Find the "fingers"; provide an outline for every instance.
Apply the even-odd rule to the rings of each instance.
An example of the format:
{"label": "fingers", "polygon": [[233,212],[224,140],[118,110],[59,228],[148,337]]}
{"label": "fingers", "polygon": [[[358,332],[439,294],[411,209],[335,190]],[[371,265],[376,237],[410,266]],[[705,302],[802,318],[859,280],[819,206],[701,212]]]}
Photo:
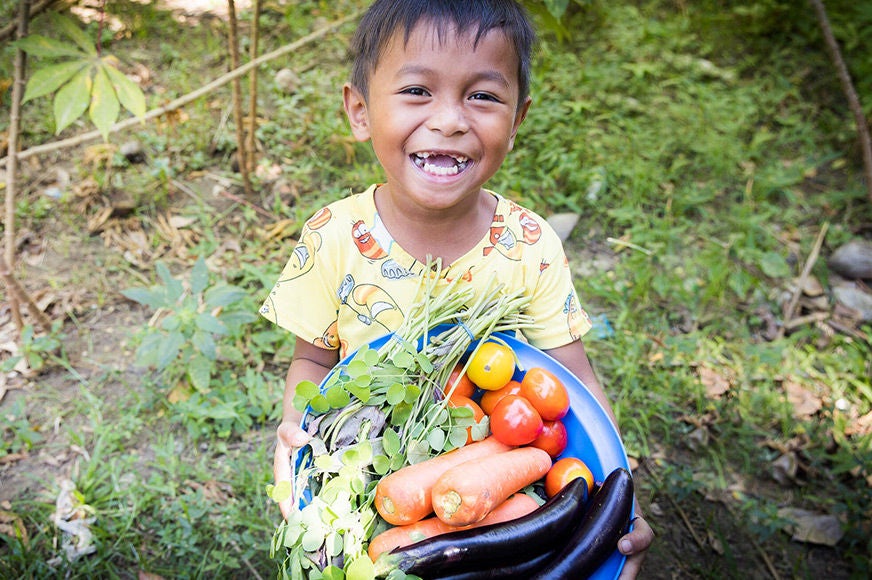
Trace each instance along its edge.
{"label": "fingers", "polygon": [[642,563],[645,557],[645,553],[644,552],[628,557],[622,569],[618,580],[632,580],[636,578],[640,572]]}
{"label": "fingers", "polygon": [[282,422],[277,429],[277,433],[279,440],[284,442],[285,445],[291,448],[298,448],[307,444],[312,437],[302,429],[298,424],[291,422]]}
{"label": "fingers", "polygon": [[643,517],[639,516],[633,519],[634,527],[633,531],[623,536],[618,543],[618,547],[619,551],[628,557],[620,574],[619,580],[633,580],[638,574],[646,555],[647,550],[653,541],[654,537],[654,531]]}
{"label": "fingers", "polygon": [[[277,428],[277,441],[274,456],[274,463],[273,467],[274,481],[276,485],[282,482],[288,482],[292,484],[291,453],[292,449],[304,446],[312,438],[295,423],[284,422]],[[293,496],[279,502],[279,508],[284,518],[288,518],[292,510],[293,504]]]}

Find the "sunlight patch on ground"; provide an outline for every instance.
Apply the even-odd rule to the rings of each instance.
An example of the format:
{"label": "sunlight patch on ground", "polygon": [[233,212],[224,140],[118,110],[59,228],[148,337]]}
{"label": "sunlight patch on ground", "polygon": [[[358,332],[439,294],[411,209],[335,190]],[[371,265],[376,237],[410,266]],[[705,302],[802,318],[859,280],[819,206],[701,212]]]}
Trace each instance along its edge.
{"label": "sunlight patch on ground", "polygon": [[[228,13],[228,4],[227,0],[158,0],[158,7],[165,8],[177,12],[181,12],[189,14],[203,14],[207,13],[222,17],[226,17]],[[235,0],[234,4],[238,15],[242,11],[248,11],[252,5],[252,0]]]}
{"label": "sunlight patch on ground", "polygon": [[[188,23],[189,17],[193,17],[195,24],[197,17],[209,14],[226,20],[228,13],[228,0],[157,0],[158,9],[171,11],[179,22]],[[84,22],[99,21],[101,14],[100,7],[96,4],[92,5],[86,2],[82,5],[75,5],[70,7],[70,11]],[[104,16],[104,24],[110,30],[117,32],[123,28],[122,23],[108,12]],[[254,0],[235,0],[234,4],[238,15],[250,11]],[[154,0],[133,0],[146,5],[154,3]]]}

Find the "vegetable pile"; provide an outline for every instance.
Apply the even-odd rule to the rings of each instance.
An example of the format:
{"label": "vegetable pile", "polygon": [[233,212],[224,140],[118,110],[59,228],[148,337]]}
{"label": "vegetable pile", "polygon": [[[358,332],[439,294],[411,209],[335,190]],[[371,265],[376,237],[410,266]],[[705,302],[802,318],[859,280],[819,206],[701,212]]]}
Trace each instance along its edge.
{"label": "vegetable pile", "polygon": [[[547,566],[561,544],[586,546],[588,550],[561,557],[594,570],[613,551],[618,535],[626,527],[632,507],[632,482],[627,472],[620,486],[606,480],[591,502],[585,502],[595,482],[583,463],[554,470],[565,458],[552,465],[568,444],[562,420],[569,408],[569,396],[560,381],[545,369],[529,368],[519,383],[511,380],[516,368],[515,354],[496,334],[532,328],[532,321],[521,313],[529,300],[520,292],[508,293],[492,279],[487,291],[477,297],[455,279],[437,293],[437,277],[422,276],[421,299],[399,330],[376,347],[364,347],[334,369],[321,386],[305,381],[297,386],[294,405],[306,412],[304,427],[312,436],[310,444],[298,452],[294,485],[271,487],[272,499],[303,498],[289,517],[276,528],[271,554],[281,560],[281,578],[342,578],[368,580],[378,577],[500,577],[495,561],[510,566],[506,577],[517,577],[522,560],[528,577]],[[569,538],[585,526],[605,544]],[[574,568],[548,577],[576,577]]]}

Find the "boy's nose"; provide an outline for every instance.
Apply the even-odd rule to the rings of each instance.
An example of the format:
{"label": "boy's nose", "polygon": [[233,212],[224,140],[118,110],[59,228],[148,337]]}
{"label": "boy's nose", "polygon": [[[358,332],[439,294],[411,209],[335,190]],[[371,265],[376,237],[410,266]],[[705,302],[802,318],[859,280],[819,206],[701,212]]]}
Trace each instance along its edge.
{"label": "boy's nose", "polygon": [[428,129],[439,132],[446,136],[452,135],[458,133],[466,133],[469,129],[469,125],[461,105],[454,103],[444,103],[436,105],[427,122]]}

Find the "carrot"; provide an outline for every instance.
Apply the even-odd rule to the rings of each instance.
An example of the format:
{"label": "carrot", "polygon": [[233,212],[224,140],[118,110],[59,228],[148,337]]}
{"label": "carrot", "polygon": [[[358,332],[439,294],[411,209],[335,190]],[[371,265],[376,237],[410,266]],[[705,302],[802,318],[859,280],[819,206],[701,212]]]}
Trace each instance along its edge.
{"label": "carrot", "polygon": [[434,457],[425,461],[404,467],[382,478],[376,486],[375,506],[380,515],[389,523],[395,525],[407,525],[421,520],[433,511],[431,491],[435,482],[444,472],[458,464],[507,451],[513,449],[491,437],[482,440]]}
{"label": "carrot", "polygon": [[392,527],[374,537],[370,542],[368,549],[369,556],[375,562],[379,555],[385,552],[389,552],[398,547],[404,547],[425,539],[445,533],[513,520],[532,512],[538,508],[538,503],[531,497],[521,492],[512,496],[498,506],[480,521],[468,526],[456,526],[445,523],[437,517],[430,517],[408,525]]}
{"label": "carrot", "polygon": [[547,452],[534,447],[521,447],[501,453],[466,462],[449,469],[437,480],[432,490],[432,504],[437,517],[444,522],[457,526],[468,525],[480,520],[497,505],[522,488],[542,478],[553,464]]}

